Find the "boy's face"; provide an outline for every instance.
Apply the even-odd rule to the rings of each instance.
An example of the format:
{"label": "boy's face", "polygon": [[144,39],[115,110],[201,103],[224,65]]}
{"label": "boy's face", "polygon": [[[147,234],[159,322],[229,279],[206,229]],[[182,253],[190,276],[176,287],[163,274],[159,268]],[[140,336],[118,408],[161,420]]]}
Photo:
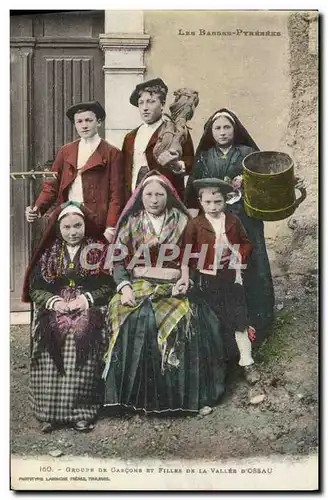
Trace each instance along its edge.
{"label": "boy's face", "polygon": [[151,124],[157,121],[161,118],[163,111],[164,106],[163,105],[158,94],[146,92],[142,92],[138,100],[138,106],[141,118],[147,124]]}
{"label": "boy's face", "polygon": [[224,196],[219,192],[215,189],[211,188],[205,188],[200,191],[199,200],[201,205],[204,211],[204,213],[216,218],[222,213],[225,207],[225,203]]}
{"label": "boy's face", "polygon": [[74,115],[74,122],[77,132],[80,137],[85,139],[93,137],[98,131],[98,128],[100,124],[94,112],[92,111],[85,111],[83,112],[79,112]]}

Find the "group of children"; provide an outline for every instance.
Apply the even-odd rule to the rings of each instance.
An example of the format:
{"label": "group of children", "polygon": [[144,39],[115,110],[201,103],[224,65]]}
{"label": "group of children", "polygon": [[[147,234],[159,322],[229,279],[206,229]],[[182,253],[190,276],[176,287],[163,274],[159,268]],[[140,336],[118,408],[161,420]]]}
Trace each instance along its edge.
{"label": "group of children", "polygon": [[[182,265],[180,276],[173,268],[171,277],[166,277],[168,269],[151,270],[150,274],[130,275],[123,266],[116,265],[114,269],[115,289],[109,272],[104,270],[107,246],[86,234],[92,226],[92,218],[83,204],[71,201],[57,208],[27,273],[25,299],[34,302],[33,345],[31,363],[31,399],[35,416],[44,423],[41,431],[50,432],[60,424],[72,424],[76,430],[84,432],[91,430],[103,402],[102,378],[105,378],[107,404],[128,406],[149,411],[160,411],[182,409],[209,411],[208,401],[215,405],[222,391],[226,359],[237,345],[239,356],[239,365],[243,367],[246,379],[252,384],[259,380],[259,374],[254,367],[249,321],[243,284],[243,271],[252,247],[238,218],[225,211],[225,202],[232,186],[222,180],[208,178],[194,181],[202,211],[194,220],[179,212],[176,226],[168,221],[166,185],[156,174],[151,173],[143,188],[143,206],[154,227],[157,219],[163,215],[162,229],[156,237],[168,231],[175,233],[183,248],[189,247],[189,265]],[[193,292],[200,296],[217,316],[217,320],[208,321],[204,313],[200,327],[191,326],[199,333],[202,329],[211,330],[213,348],[205,348],[212,354],[183,355],[186,381],[193,377],[193,370],[200,373],[199,380],[203,377],[202,372],[209,371],[203,384],[211,385],[215,379],[215,398],[206,387],[200,391],[199,401],[191,404],[183,391],[178,403],[171,402],[180,383],[168,381],[155,397],[149,395],[161,385],[160,379],[164,356],[156,358],[157,338],[161,333],[159,325],[146,326],[139,322],[141,306],[146,296],[138,295],[138,290],[148,284],[153,285],[148,298],[153,301],[153,308],[145,315],[154,314],[154,323],[159,322],[156,307],[162,308],[176,329],[188,308],[188,293],[190,278],[194,283]],[[104,364],[110,346],[114,347],[117,336],[115,356],[111,358],[111,369],[103,376]],[[173,352],[181,340],[181,325],[176,331],[177,342],[168,349],[171,364]],[[136,362],[136,352],[149,348],[149,344],[156,342],[150,355],[145,354]],[[87,269],[82,266],[81,253],[90,244]],[[138,366],[137,372],[145,368],[147,374],[143,377],[129,374],[134,365]],[[108,321],[115,323],[117,305],[121,308],[116,330]],[[153,297],[154,289],[163,286],[164,296]],[[185,310],[176,321],[173,314],[183,306]],[[123,373],[119,361],[120,355],[128,367]],[[129,322],[128,340],[124,340],[124,330]],[[170,343],[172,327],[162,346]],[[137,343],[138,335],[145,335],[140,348]],[[132,350],[122,354],[125,343]],[[134,230],[128,230],[127,237],[130,241]],[[171,291],[172,300],[166,294],[167,285]],[[222,335],[225,355],[219,345]],[[149,367],[157,363],[158,370],[151,371]],[[199,367],[193,364],[198,357],[201,361]],[[130,390],[125,390],[136,376]],[[154,197],[146,201],[148,193]],[[145,236],[136,234],[134,239]],[[184,381],[182,386],[191,386]]]}
{"label": "group of children", "polygon": [[[187,409],[197,411],[210,402],[215,405],[223,391],[226,359],[238,358],[247,381],[254,385],[260,378],[251,354],[256,325],[266,326],[272,315],[273,301],[272,283],[263,234],[263,223],[249,218],[244,214],[240,197],[227,209],[227,197],[236,193],[232,184],[221,179],[228,174],[232,178],[240,175],[242,158],[253,151],[255,144],[235,116],[227,110],[220,110],[208,121],[197,157],[187,185],[186,208],[175,188],[164,174],[149,168],[126,203],[122,152],[100,139],[97,131],[106,113],[98,102],[73,105],[66,115],[74,123],[80,139],[60,149],[52,169],[57,175],[56,179],[44,183],[43,189],[34,206],[26,209],[26,219],[32,223],[56,201],[57,206],[27,271],[23,299],[34,303],[31,367],[31,399],[35,416],[44,423],[43,432],[49,432],[59,423],[70,423],[79,431],[90,431],[104,397],[108,405],[120,405],[152,411]],[[175,244],[184,250],[189,247],[189,262],[154,270],[155,264],[128,271],[123,262],[114,266],[113,275],[103,268],[107,244],[124,241],[128,243],[131,259],[141,243],[147,242],[153,256],[158,255],[161,244]],[[160,126],[164,98],[156,80],[153,86],[146,82],[138,91],[139,99],[149,97],[148,107],[154,109]],[[95,245],[89,255],[90,263],[102,262],[101,266],[83,268],[81,257],[88,244]],[[178,369],[177,373],[167,370],[164,377],[165,360]],[[191,210],[194,206],[202,207],[199,215],[191,219]],[[190,314],[194,306],[200,317]],[[252,251],[262,246],[264,251]],[[263,302],[257,306],[260,295]],[[253,268],[248,272],[249,261]],[[194,331],[196,335],[184,335]]]}

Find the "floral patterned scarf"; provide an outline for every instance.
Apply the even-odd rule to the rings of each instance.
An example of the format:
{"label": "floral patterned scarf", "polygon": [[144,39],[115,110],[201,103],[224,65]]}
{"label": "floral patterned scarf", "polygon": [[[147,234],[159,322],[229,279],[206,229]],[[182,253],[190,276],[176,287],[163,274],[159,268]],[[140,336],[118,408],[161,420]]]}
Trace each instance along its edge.
{"label": "floral patterned scarf", "polygon": [[[61,276],[66,275],[71,263],[68,253],[65,249],[66,243],[58,238],[54,242],[49,248],[45,250],[41,257],[41,273],[44,280],[48,283],[55,283],[55,280]],[[80,251],[78,253],[78,261],[75,267],[75,272],[82,277],[89,276],[99,275],[103,272],[103,268],[106,256],[106,245],[91,238],[85,238],[81,245],[81,251],[83,251],[87,245],[97,243],[102,245],[102,249],[94,248],[90,249],[87,254],[87,263],[90,265],[98,265],[93,269],[87,269],[81,265],[79,257]]]}

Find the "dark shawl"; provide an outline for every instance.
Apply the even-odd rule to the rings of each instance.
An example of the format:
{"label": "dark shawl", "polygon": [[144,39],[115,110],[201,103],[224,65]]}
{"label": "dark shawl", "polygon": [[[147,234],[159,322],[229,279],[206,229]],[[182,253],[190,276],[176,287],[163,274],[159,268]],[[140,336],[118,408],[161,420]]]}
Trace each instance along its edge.
{"label": "dark shawl", "polygon": [[234,145],[243,145],[248,146],[258,151],[259,148],[246,129],[242,124],[238,118],[233,112],[226,108],[221,108],[213,113],[207,121],[204,126],[204,132],[197,148],[196,153],[196,159],[199,155],[199,154],[215,146],[216,144],[212,134],[212,129],[213,119],[216,114],[222,112],[228,113],[232,117],[234,121],[233,125],[234,129]]}

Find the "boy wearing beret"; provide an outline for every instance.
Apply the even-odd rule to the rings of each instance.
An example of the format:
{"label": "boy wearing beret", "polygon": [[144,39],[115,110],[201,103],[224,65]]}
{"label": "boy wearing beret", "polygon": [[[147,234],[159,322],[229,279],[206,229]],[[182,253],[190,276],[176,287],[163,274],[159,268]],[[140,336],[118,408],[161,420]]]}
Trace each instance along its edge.
{"label": "boy wearing beret", "polygon": [[[153,151],[157,141],[159,133],[164,122],[163,118],[163,114],[168,88],[161,78],[156,78],[142,83],[136,86],[130,97],[130,103],[134,106],[138,107],[143,124],[126,135],[123,143],[122,150],[124,157],[124,163],[126,190],[126,196],[129,197],[131,193],[143,178],[148,171],[155,169],[169,179],[175,188],[181,200],[183,200],[185,187],[184,186],[184,175],[188,175],[191,171],[193,164],[194,152],[192,140],[189,133],[186,141],[183,146],[182,158],[168,151],[164,151],[159,157],[157,162],[154,156]],[[184,170],[183,174],[174,172],[182,169]]]}
{"label": "boy wearing beret", "polygon": [[99,230],[99,234],[104,234],[109,242],[113,240],[114,229],[124,205],[124,173],[122,152],[99,137],[98,129],[106,115],[104,109],[98,101],[89,101],[75,104],[68,109],[66,115],[74,124],[80,139],[61,147],[52,166],[52,171],[57,173],[56,178],[45,181],[41,192],[33,207],[26,207],[26,218],[28,222],[33,222],[47,211],[53,204],[57,206],[69,200],[83,203],[94,215],[94,221]]}
{"label": "boy wearing beret", "polygon": [[250,338],[254,338],[255,331],[249,324],[244,287],[243,286],[242,271],[247,265],[247,257],[252,253],[252,246],[239,219],[230,213],[224,211],[228,194],[233,190],[231,185],[219,179],[205,178],[193,182],[202,210],[201,214],[188,222],[185,237],[185,245],[189,243],[192,254],[198,254],[198,258],[190,254],[189,267],[199,270],[199,287],[205,299],[220,318],[225,339],[227,354],[229,358],[239,355],[239,364],[243,369],[246,380],[251,384],[257,382],[260,377],[254,365],[252,354],[252,346]]}

